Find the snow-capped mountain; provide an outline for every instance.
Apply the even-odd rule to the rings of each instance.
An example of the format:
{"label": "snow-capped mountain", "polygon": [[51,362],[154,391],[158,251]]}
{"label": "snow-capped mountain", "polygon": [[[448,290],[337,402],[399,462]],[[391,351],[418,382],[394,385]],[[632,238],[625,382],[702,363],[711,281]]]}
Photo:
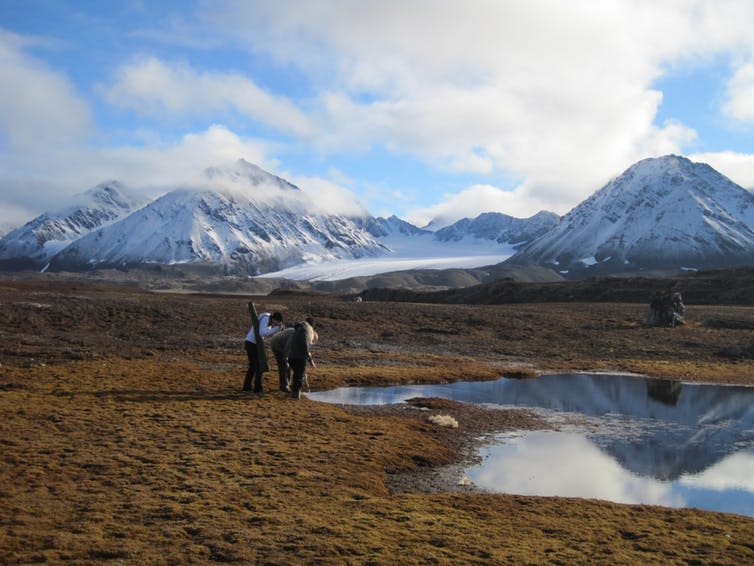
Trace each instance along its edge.
{"label": "snow-capped mountain", "polygon": [[76,197],[76,203],[57,213],[46,212],[42,214],[20,227],[8,233],[0,239],[0,265],[7,268],[42,267],[57,253],[72,242],[95,229],[108,225],[129,214],[144,205],[146,201],[129,193],[122,184],[116,181],[108,181]]}
{"label": "snow-capped mountain", "polygon": [[148,263],[166,264],[189,263],[217,265],[230,272],[256,275],[275,270],[307,260],[347,259],[384,253],[388,250],[347,217],[322,213],[296,186],[240,159],[232,168],[213,168],[207,171],[207,186],[200,188],[178,189],[165,195],[120,221],[82,237],[54,257],[49,268],[56,270],[78,270],[96,267],[116,267]]}
{"label": "snow-capped mountain", "polygon": [[1,222],[0,225],[0,238],[1,238],[13,230],[17,228],[17,225],[13,224],[9,222]]}
{"label": "snow-capped mountain", "polygon": [[525,219],[516,218],[505,214],[494,212],[483,213],[473,219],[462,219],[447,227],[437,230],[434,234],[434,239],[445,242],[459,241],[469,237],[484,240],[489,240],[501,244],[510,244],[516,247],[523,246],[552,229],[559,222],[560,217],[553,212],[541,211],[533,216]]}
{"label": "snow-capped mountain", "polygon": [[686,158],[672,155],[641,160],[565,215],[556,227],[521,250],[509,259],[509,263],[546,265],[571,274],[622,272],[649,269],[697,269],[722,268],[754,264],[754,195],[705,164],[692,162]]}
{"label": "snow-capped mountain", "polygon": [[354,220],[358,225],[377,238],[383,238],[393,236],[415,236],[432,234],[431,232],[418,227],[393,215],[387,218],[366,216]]}

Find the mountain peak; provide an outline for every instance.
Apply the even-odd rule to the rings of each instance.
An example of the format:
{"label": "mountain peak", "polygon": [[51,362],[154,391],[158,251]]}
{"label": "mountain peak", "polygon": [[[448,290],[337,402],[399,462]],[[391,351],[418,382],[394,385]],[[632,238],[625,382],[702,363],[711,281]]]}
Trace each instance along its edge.
{"label": "mountain peak", "polygon": [[40,267],[44,265],[65,246],[93,230],[109,225],[143,206],[144,200],[128,192],[122,184],[117,181],[107,181],[78,195],[74,198],[75,203],[58,212],[45,212],[30,221],[23,226],[8,233],[0,241],[0,265],[10,267]]}
{"label": "mountain peak", "polygon": [[81,194],[81,202],[73,207],[106,207],[119,208],[130,211],[133,210],[146,203],[146,200],[134,194],[122,183],[116,180],[108,180],[97,185]]}
{"label": "mountain peak", "polygon": [[542,211],[531,217],[524,219],[514,217],[498,212],[489,212],[481,213],[475,219],[464,218],[448,226],[435,231],[434,238],[439,241],[459,241],[465,238],[474,238],[480,240],[491,240],[501,244],[505,244],[519,247],[546,233],[556,225],[560,218],[556,214]]}
{"label": "mountain peak", "polygon": [[256,190],[263,189],[272,192],[278,192],[301,191],[298,187],[250,162],[241,158],[231,165],[210,167],[205,170],[205,176],[210,182],[219,184],[227,188],[233,188],[244,190],[252,189]]}
{"label": "mountain peak", "polygon": [[754,196],[706,164],[693,162],[683,156],[669,155],[639,161],[569,212],[555,229],[533,242],[510,259],[511,263],[531,263],[555,266],[564,272],[593,273],[651,269],[710,268],[754,264]]}

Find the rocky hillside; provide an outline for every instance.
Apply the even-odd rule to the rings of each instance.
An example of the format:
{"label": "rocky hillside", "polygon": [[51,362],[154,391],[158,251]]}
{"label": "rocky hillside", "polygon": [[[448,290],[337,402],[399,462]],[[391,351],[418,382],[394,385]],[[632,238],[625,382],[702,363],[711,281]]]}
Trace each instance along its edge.
{"label": "rocky hillside", "polygon": [[75,198],[76,203],[57,213],[50,212],[40,215],[19,228],[11,231],[0,239],[0,269],[43,268],[55,254],[72,242],[94,230],[109,225],[133,212],[145,204],[145,200],[133,195],[121,184],[116,181],[101,184]]}

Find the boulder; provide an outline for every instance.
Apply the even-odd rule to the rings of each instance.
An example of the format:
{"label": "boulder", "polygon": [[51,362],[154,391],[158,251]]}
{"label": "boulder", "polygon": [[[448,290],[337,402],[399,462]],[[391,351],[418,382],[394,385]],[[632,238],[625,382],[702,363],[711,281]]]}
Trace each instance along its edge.
{"label": "boulder", "polygon": [[647,321],[650,326],[673,327],[684,324],[685,310],[680,292],[674,291],[663,295],[655,297],[651,302]]}

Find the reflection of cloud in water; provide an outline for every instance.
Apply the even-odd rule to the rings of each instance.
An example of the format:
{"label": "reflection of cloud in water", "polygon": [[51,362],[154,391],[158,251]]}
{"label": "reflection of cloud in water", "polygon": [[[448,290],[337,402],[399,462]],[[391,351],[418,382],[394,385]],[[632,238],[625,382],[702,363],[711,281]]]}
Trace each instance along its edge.
{"label": "reflection of cloud in water", "polygon": [[[506,444],[486,449],[484,464],[467,472],[476,484],[489,490],[521,494],[570,496],[611,500],[621,502],[695,507],[754,516],[754,388],[692,384],[645,379],[635,376],[588,374],[545,375],[529,380],[502,379],[490,382],[458,382],[452,384],[379,388],[348,388],[309,394],[312,399],[329,402],[364,404],[398,403],[412,397],[438,397],[501,407],[524,407],[544,414],[560,427],[562,433],[544,432],[499,437]],[[568,423],[573,415],[579,415],[578,422]]]}
{"label": "reflection of cloud in water", "polygon": [[699,474],[682,476],[679,481],[682,485],[715,490],[726,490],[737,489],[754,493],[754,451],[743,451],[732,454]]}
{"label": "reflection of cloud in water", "polygon": [[674,494],[667,483],[631,474],[582,435],[572,433],[532,432],[519,437],[505,437],[505,444],[489,447],[482,452],[485,457],[483,464],[470,469],[467,474],[476,485],[492,491],[526,495],[545,495],[602,499],[625,503],[646,503],[670,506],[680,506],[685,505],[679,495]]}

